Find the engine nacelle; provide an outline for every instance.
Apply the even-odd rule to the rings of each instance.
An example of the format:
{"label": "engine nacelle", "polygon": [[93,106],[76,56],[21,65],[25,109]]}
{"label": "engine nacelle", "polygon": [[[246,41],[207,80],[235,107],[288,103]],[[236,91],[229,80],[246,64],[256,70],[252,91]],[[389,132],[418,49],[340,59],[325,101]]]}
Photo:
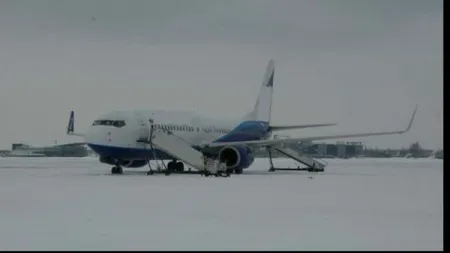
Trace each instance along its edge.
{"label": "engine nacelle", "polygon": [[[147,161],[145,160],[123,160],[119,162],[119,165],[126,168],[137,168],[145,166],[147,163]],[[101,163],[105,163],[111,165],[115,165],[115,159],[113,159],[109,157],[100,157],[100,161]]]}
{"label": "engine nacelle", "polygon": [[244,146],[224,146],[219,152],[219,158],[220,162],[222,162],[226,163],[227,169],[244,169],[250,167],[254,160],[254,157],[251,151],[248,147]]}

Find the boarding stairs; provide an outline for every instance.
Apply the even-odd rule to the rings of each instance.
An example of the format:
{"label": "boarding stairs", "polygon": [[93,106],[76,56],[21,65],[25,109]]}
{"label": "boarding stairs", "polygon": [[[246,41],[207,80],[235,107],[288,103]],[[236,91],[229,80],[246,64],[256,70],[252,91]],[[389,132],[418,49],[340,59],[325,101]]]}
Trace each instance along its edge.
{"label": "boarding stairs", "polygon": [[[304,165],[308,167],[305,169],[294,169],[297,170],[306,170],[312,172],[323,172],[327,164],[326,161],[319,160],[303,154],[301,154],[293,149],[284,147],[283,148],[279,147],[275,148],[272,149],[275,150],[281,153],[286,156],[291,158]],[[276,169],[279,170],[284,170],[282,169]]]}
{"label": "boarding stairs", "polygon": [[205,156],[199,151],[193,148],[191,143],[178,136],[174,134],[169,130],[161,129],[155,129],[151,123],[148,137],[139,139],[138,142],[149,144],[152,148],[156,148],[160,149],[164,151],[175,158],[189,165],[195,169],[212,174],[224,173],[226,170],[226,166],[225,164],[207,157]]}

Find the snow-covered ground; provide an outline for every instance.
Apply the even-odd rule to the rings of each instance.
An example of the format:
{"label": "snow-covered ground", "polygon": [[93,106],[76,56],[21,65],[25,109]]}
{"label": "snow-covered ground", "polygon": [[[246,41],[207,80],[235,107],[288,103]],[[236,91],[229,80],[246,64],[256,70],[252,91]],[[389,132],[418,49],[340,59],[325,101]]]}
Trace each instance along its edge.
{"label": "snow-covered ground", "polygon": [[[364,159],[330,160],[325,172],[310,178],[309,172],[283,172],[267,173],[268,161],[264,159],[255,161],[254,165],[242,175],[233,175],[229,178],[205,178],[198,175],[145,176],[145,169],[125,170],[125,175],[119,176],[108,175],[110,168],[99,163],[96,158],[0,158],[0,250],[56,250],[60,249],[79,250],[108,250],[112,249],[133,250],[262,250],[443,250],[443,160],[427,159]],[[278,165],[295,165],[289,160],[279,159],[274,162]]]}

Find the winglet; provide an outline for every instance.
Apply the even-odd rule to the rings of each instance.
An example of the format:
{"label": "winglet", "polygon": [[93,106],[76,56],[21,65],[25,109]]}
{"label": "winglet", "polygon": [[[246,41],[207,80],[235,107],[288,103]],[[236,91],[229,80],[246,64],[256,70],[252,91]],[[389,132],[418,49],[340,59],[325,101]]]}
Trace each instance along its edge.
{"label": "winglet", "polygon": [[71,111],[69,121],[67,128],[67,132],[65,133],[70,134],[74,132],[74,111]]}
{"label": "winglet", "polygon": [[409,123],[407,128],[403,131],[401,131],[401,133],[408,132],[411,128],[414,121],[415,117],[418,107],[418,105],[416,105],[412,115]]}

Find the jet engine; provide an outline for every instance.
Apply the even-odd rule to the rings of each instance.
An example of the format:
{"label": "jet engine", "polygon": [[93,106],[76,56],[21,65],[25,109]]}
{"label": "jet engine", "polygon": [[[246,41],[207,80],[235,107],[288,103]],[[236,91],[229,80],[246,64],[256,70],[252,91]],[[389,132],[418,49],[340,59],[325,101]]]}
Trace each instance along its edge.
{"label": "jet engine", "polygon": [[251,151],[248,147],[244,146],[224,146],[219,152],[219,161],[222,162],[226,163],[227,169],[243,169],[247,168],[253,163],[254,159],[254,157]]}

